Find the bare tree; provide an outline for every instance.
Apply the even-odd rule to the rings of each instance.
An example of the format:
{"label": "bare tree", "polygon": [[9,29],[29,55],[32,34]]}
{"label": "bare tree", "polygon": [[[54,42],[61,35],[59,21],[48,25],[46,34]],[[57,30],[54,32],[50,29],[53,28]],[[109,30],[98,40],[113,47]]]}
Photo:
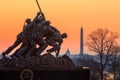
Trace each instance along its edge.
{"label": "bare tree", "polygon": [[104,77],[103,72],[107,64],[110,60],[111,59],[113,46],[117,44],[116,40],[118,37],[117,33],[112,32],[107,29],[100,28],[98,29],[95,31],[94,31],[90,34],[89,34],[86,44],[88,46],[89,50],[93,52],[98,54],[99,58],[100,66],[99,65],[100,73],[101,80],[103,80],[103,75]]}
{"label": "bare tree", "polygon": [[117,60],[119,56],[118,56],[120,53],[120,45],[115,45],[117,46],[113,46],[112,51],[113,55],[111,59],[112,59],[111,63],[112,61],[112,67],[114,76],[114,80],[116,80],[116,68],[118,67],[117,63],[118,65]]}

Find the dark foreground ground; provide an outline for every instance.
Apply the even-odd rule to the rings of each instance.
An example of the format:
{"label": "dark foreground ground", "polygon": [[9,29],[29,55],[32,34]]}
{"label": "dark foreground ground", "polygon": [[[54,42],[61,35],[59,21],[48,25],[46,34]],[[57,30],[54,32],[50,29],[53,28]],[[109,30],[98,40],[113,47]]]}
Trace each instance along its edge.
{"label": "dark foreground ground", "polygon": [[76,67],[72,68],[66,68],[68,67],[64,68],[57,68],[59,67],[55,68],[46,68],[48,67],[44,68],[46,67],[42,68],[38,69],[40,68],[0,68],[0,80],[90,80],[90,69],[88,68],[82,68],[78,67],[74,68]]}

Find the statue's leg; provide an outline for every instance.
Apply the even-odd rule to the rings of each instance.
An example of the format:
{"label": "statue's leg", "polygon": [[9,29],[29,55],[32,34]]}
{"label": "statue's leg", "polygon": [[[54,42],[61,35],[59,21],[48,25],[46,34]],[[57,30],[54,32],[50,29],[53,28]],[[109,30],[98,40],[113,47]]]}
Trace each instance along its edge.
{"label": "statue's leg", "polygon": [[19,39],[17,39],[12,46],[9,47],[3,54],[5,57],[5,54],[8,54],[16,47],[21,43],[21,40]]}
{"label": "statue's leg", "polygon": [[56,57],[60,56],[59,55],[60,47],[58,44],[53,44],[50,46],[54,46],[50,49],[46,50],[48,53],[55,52],[56,53]]}
{"label": "statue's leg", "polygon": [[31,46],[28,40],[24,38],[22,38],[22,42],[23,42],[22,46],[20,47],[18,53],[17,51],[17,56],[21,56],[25,54],[26,52],[27,54],[27,52]]}
{"label": "statue's leg", "polygon": [[25,56],[26,58],[31,56],[36,50],[36,46],[34,44],[28,51]]}
{"label": "statue's leg", "polygon": [[11,56],[11,57],[16,56],[17,58],[18,55],[17,54],[19,51],[24,45],[22,44],[19,49],[16,50]]}
{"label": "statue's leg", "polygon": [[20,48],[18,52],[17,51],[17,56],[21,56],[25,54],[25,52],[26,54],[29,48],[29,46],[25,45],[21,48]]}
{"label": "statue's leg", "polygon": [[60,46],[57,44],[53,44],[55,45],[49,45],[54,47],[52,47],[52,48],[47,50],[47,52],[52,53],[50,52],[54,52],[60,49]]}
{"label": "statue's leg", "polygon": [[60,48],[56,50],[56,57],[58,58],[60,50]]}
{"label": "statue's leg", "polygon": [[39,37],[36,41],[39,46],[39,47],[36,52],[35,55],[39,56],[47,47],[48,46],[45,40],[44,40],[40,38],[39,40]]}

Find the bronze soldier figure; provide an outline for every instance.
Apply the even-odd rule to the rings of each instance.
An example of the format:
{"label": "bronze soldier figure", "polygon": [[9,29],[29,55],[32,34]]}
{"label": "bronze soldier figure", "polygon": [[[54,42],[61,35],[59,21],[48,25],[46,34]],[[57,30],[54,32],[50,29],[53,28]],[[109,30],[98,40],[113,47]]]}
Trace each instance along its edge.
{"label": "bronze soldier figure", "polygon": [[54,31],[55,32],[53,36],[50,36],[45,39],[48,45],[53,46],[53,48],[46,50],[48,53],[55,52],[56,53],[56,57],[58,57],[61,46],[61,45],[63,42],[63,38],[67,38],[67,34],[66,33],[60,34],[59,29],[58,31],[55,27],[51,26],[51,27]]}
{"label": "bronze soldier figure", "polygon": [[[26,57],[30,57],[34,52],[36,54],[34,55],[40,56],[40,52],[41,53],[46,49],[48,45],[44,39],[47,35],[54,34],[53,30],[49,27],[50,25],[50,21],[46,21],[42,23],[36,23],[35,29],[34,38],[35,43],[33,47],[31,47],[31,49],[27,52]],[[36,50],[36,46],[38,44],[39,46]]]}
{"label": "bronze soldier figure", "polygon": [[[13,45],[11,46],[4,52],[3,53],[2,55],[5,56],[7,54],[8,54],[15,48],[22,43],[22,46],[16,51],[17,53],[18,54],[26,52],[26,49],[27,51],[30,46],[31,42],[30,39],[31,41],[31,32],[33,28],[34,27],[32,27],[34,22],[33,22],[32,23],[30,18],[27,18],[25,22],[26,22],[26,25],[23,26],[23,31],[18,34],[17,37],[17,38]],[[33,21],[40,15],[38,12],[37,15]],[[15,55],[16,55],[16,54],[15,53]]]}

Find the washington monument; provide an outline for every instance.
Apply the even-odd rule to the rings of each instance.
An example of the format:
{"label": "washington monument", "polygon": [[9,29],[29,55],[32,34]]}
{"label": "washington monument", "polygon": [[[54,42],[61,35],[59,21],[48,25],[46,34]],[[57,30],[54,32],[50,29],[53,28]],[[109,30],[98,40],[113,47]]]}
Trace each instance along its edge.
{"label": "washington monument", "polygon": [[83,28],[81,26],[80,33],[80,55],[83,55]]}

